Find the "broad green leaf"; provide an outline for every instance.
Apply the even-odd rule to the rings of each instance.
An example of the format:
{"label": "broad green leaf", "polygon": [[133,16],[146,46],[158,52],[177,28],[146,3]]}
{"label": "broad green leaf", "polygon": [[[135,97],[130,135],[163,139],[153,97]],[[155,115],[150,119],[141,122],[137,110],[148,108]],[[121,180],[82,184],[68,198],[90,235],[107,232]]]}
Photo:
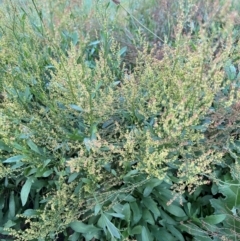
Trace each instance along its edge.
{"label": "broad green leaf", "polygon": [[76,105],[72,104],[68,105],[73,109],[77,111],[81,112],[84,110],[82,108]]}
{"label": "broad green leaf", "polygon": [[[196,237],[202,237],[206,236],[206,231],[200,228],[194,224],[189,222],[188,223],[180,224],[179,225],[180,230],[181,228],[181,232],[185,232],[184,231],[191,234],[192,235]],[[198,240],[197,238],[196,240]]]}
{"label": "broad green leaf", "polygon": [[[169,187],[165,188],[160,187],[162,188],[157,187],[158,192],[159,190],[159,194],[158,197],[163,201],[161,202],[166,203],[173,198],[173,194],[171,190],[170,189],[170,184]],[[173,204],[175,203],[177,202],[173,202]]]}
{"label": "broad green leaf", "polygon": [[94,224],[89,225],[82,223],[84,222],[77,221],[73,221],[75,222],[72,222],[68,225],[76,232],[85,234],[86,233],[92,233],[100,231],[101,229],[98,228],[93,225]]}
{"label": "broad green leaf", "polygon": [[214,183],[213,182],[211,189],[212,194],[215,195],[218,193],[218,186]]}
{"label": "broad green leaf", "polygon": [[24,150],[24,147],[15,142],[14,141],[13,146],[14,148],[21,151]]}
{"label": "broad green leaf", "polygon": [[99,44],[101,41],[99,40],[97,40],[92,42],[87,46],[91,46]]}
{"label": "broad green leaf", "polygon": [[234,80],[236,76],[236,69],[234,65],[230,64],[226,66],[225,69],[227,76],[230,80]]}
{"label": "broad green leaf", "polygon": [[80,234],[77,232],[75,232],[71,235],[70,235],[68,240],[71,241],[78,241],[79,239]]}
{"label": "broad green leaf", "polygon": [[107,217],[106,215],[102,214],[102,218],[105,224],[105,225],[110,233],[112,237],[114,237],[120,239],[120,235],[119,230],[115,227],[113,223],[111,222],[110,221]]}
{"label": "broad green leaf", "polygon": [[32,187],[32,188],[38,190],[36,191],[40,191],[43,187],[47,187],[48,183],[48,181],[47,180],[35,179],[33,184]]}
{"label": "broad green leaf", "polygon": [[176,239],[172,236],[173,235],[168,232],[167,231],[165,228],[159,228],[158,232],[159,232],[158,238],[159,237],[161,237],[162,240],[175,241]]}
{"label": "broad green leaf", "polygon": [[155,187],[161,184],[162,182],[163,181],[155,178],[154,178],[152,179],[148,182],[147,183],[143,193],[144,198],[145,197],[149,196],[153,189]]}
{"label": "broad green leaf", "polygon": [[25,158],[27,156],[23,155],[16,155],[18,156],[11,157],[4,161],[2,162],[5,163],[13,163],[18,162]]}
{"label": "broad green leaf", "polygon": [[91,140],[90,138],[84,138],[84,143],[87,150],[88,151],[90,151],[92,147]]}
{"label": "broad green leaf", "polygon": [[74,45],[76,45],[78,43],[79,37],[77,32],[73,32],[71,35],[71,38]]}
{"label": "broad green leaf", "polygon": [[169,205],[170,206],[166,205],[165,204],[165,208],[168,212],[177,217],[186,217],[186,215],[182,208],[179,207],[173,204]]}
{"label": "broad green leaf", "polygon": [[227,214],[231,214],[231,212],[229,208],[227,207],[225,201],[221,198],[217,198],[219,199],[212,199],[210,200],[211,206],[215,209],[215,213],[217,214],[221,214],[225,213]]}
{"label": "broad green leaf", "polygon": [[24,165],[24,163],[20,161],[18,162],[12,166],[11,167],[12,170],[18,169],[20,167]]}
{"label": "broad green leaf", "polygon": [[28,209],[24,211],[23,215],[27,217],[29,217],[37,215],[37,211],[33,209]]}
{"label": "broad green leaf", "polygon": [[177,223],[176,222],[171,216],[161,209],[160,210],[161,216],[164,221],[168,224],[171,225],[176,225]]}
{"label": "broad green leaf", "polygon": [[48,159],[44,161],[44,163],[43,167],[46,167],[51,161],[51,159]]}
{"label": "broad green leaf", "polygon": [[[100,234],[99,236],[99,232],[95,233],[91,233],[83,234],[83,235],[85,239],[83,240],[88,241],[99,240]],[[112,238],[113,241],[117,239]]]}
{"label": "broad green leaf", "polygon": [[139,225],[136,226],[130,230],[130,233],[131,235],[140,234],[142,233],[142,229],[143,227]]}
{"label": "broad green leaf", "polygon": [[92,124],[90,128],[90,132],[91,140],[96,140],[97,128],[97,124]]}
{"label": "broad green leaf", "polygon": [[155,220],[160,216],[160,212],[156,202],[151,198],[149,197],[144,197],[146,198],[142,198],[144,199],[142,200],[144,204],[146,207],[147,208],[153,213]]}
{"label": "broad green leaf", "polygon": [[40,154],[41,155],[42,154],[37,146],[33,141],[29,139],[27,142],[27,143],[31,150],[35,152],[36,153]]}
{"label": "broad green leaf", "polygon": [[155,222],[152,215],[148,209],[144,208],[143,210],[143,214],[142,217],[144,221],[149,223],[150,224],[154,225],[155,223]]}
{"label": "broad green leaf", "polygon": [[4,228],[10,228],[14,226],[15,224],[16,226],[16,223],[10,220],[8,220],[7,223],[4,224]]}
{"label": "broad green leaf", "polygon": [[[194,240],[201,241],[213,241],[213,239],[209,237],[207,237],[207,234],[205,234],[201,236],[195,236],[198,237]],[[217,240],[219,240],[218,238]]]}
{"label": "broad green leaf", "polygon": [[143,241],[152,241],[153,240],[151,235],[148,229],[144,226],[143,225],[141,234],[142,240]]}
{"label": "broad green leaf", "polygon": [[76,179],[79,174],[78,172],[75,172],[71,174],[68,179],[68,183],[70,183],[74,180]]}
{"label": "broad green leaf", "polygon": [[136,198],[135,198],[131,195],[127,193],[123,193],[118,196],[119,200],[122,200],[128,202],[128,203],[136,201]]}
{"label": "broad green leaf", "polygon": [[123,207],[123,205],[119,203],[118,203],[116,204],[111,208],[116,212],[119,213],[122,213]]}
{"label": "broad green leaf", "polygon": [[90,182],[91,184],[91,180],[87,178],[82,178],[83,183],[89,184]]}
{"label": "broad green leaf", "polygon": [[238,214],[238,208],[234,207],[231,209],[231,211],[233,215],[233,216],[237,216]]}
{"label": "broad green leaf", "polygon": [[126,202],[123,206],[123,210],[122,213],[125,217],[125,219],[128,223],[130,220],[131,214],[130,205],[127,203]]}
{"label": "broad green leaf", "polygon": [[131,202],[130,205],[131,209],[133,213],[132,218],[133,225],[137,223],[138,223],[142,216],[142,207],[139,207],[140,204],[137,202]]}
{"label": "broad green leaf", "polygon": [[175,241],[176,241],[176,238],[170,233],[169,233],[165,227],[162,228],[156,225],[151,225],[149,228],[149,229],[151,233],[155,238],[155,240],[159,240],[160,237],[160,240]]}
{"label": "broad green leaf", "polygon": [[11,191],[9,203],[9,214],[10,212],[11,219],[15,217],[15,204],[14,193],[15,192]]}
{"label": "broad green leaf", "polygon": [[122,56],[125,52],[126,54],[127,48],[126,46],[125,46],[119,50],[119,53],[118,51],[119,56]]}
{"label": "broad green leaf", "polygon": [[236,78],[238,79],[236,80],[240,80],[240,72],[239,72]]}
{"label": "broad green leaf", "polygon": [[106,212],[106,214],[111,215],[109,216],[116,217],[121,219],[125,219],[126,220],[124,215],[120,213],[112,213]]}
{"label": "broad green leaf", "polygon": [[21,193],[20,193],[22,205],[23,207],[26,203],[30,192],[31,187],[33,183],[34,179],[35,178],[31,177],[27,179],[21,190]]}
{"label": "broad green leaf", "polygon": [[168,229],[174,237],[176,237],[178,241],[185,241],[185,240],[181,232],[176,228],[172,225],[168,225],[167,227]]}
{"label": "broad green leaf", "polygon": [[98,202],[95,206],[94,211],[94,215],[96,216],[98,214],[102,207],[102,204],[101,206]]}
{"label": "broad green leaf", "polygon": [[212,225],[221,223],[226,217],[226,214],[217,214],[215,215],[211,215],[204,218],[202,220],[207,223]]}
{"label": "broad green leaf", "polygon": [[50,176],[53,172],[53,170],[51,169],[46,171],[42,174],[42,177],[46,177]]}
{"label": "broad green leaf", "polygon": [[11,152],[13,150],[8,146],[4,143],[5,142],[0,141],[0,150],[7,151],[7,152]]}
{"label": "broad green leaf", "polygon": [[224,200],[226,205],[231,209],[232,209],[232,207],[240,205],[240,187],[237,185],[235,184],[240,184],[239,183],[238,181],[232,181],[232,184],[234,184],[234,185],[231,185],[231,183],[223,185],[224,186],[219,186],[219,192],[223,194],[223,195],[227,197]]}

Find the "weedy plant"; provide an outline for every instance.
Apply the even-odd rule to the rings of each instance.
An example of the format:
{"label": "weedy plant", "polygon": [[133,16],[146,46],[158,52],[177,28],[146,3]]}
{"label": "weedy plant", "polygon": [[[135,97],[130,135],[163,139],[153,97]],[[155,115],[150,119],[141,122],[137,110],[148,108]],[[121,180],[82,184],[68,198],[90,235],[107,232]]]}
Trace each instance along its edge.
{"label": "weedy plant", "polygon": [[[0,178],[1,182],[0,213],[0,232],[6,240],[144,240],[194,240],[210,240],[211,235],[216,232],[215,241],[224,237],[237,239],[239,234],[238,225],[238,202],[231,190],[238,196],[239,179],[237,175],[239,156],[239,90],[238,57],[239,43],[236,39],[237,17],[231,9],[233,2],[218,2],[216,11],[210,11],[207,3],[191,1],[174,1],[169,7],[166,1],[151,1],[138,14],[130,10],[122,3],[117,4],[101,1],[89,5],[88,1],[80,3],[73,1],[44,1],[42,7],[33,0],[11,4],[1,3],[7,14],[1,13],[0,64],[1,79],[0,88],[2,99],[0,103]],[[165,4],[166,9],[162,14],[168,16],[162,34],[156,22],[143,17],[151,11],[154,17],[158,13],[151,9],[157,3]],[[136,51],[132,62],[128,57],[132,50]],[[223,208],[223,197],[230,204]],[[168,8],[175,13],[172,18],[167,12]],[[117,27],[126,34],[125,40]],[[234,226],[234,236],[229,232]],[[225,173],[232,170],[232,177]],[[126,28],[121,24],[123,17]],[[156,41],[163,39],[161,45]]]}

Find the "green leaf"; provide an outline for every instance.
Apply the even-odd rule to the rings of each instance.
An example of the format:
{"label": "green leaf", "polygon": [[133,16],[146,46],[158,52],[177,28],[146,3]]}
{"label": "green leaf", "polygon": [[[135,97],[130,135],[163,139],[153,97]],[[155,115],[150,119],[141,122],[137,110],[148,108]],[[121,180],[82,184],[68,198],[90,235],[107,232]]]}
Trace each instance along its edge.
{"label": "green leaf", "polygon": [[126,46],[125,46],[119,50],[119,53],[118,51],[119,56],[122,56],[125,52],[126,54],[127,48]]}
{"label": "green leaf", "polygon": [[33,141],[29,139],[27,142],[27,143],[31,150],[35,152],[36,153],[40,154],[41,155],[42,154],[37,146]]}
{"label": "green leaf", "polygon": [[172,234],[168,232],[166,228],[164,227],[162,228],[156,225],[151,225],[149,228],[152,235],[157,239],[155,240],[159,240],[159,236],[160,238],[160,240],[175,241],[176,241],[176,237],[175,239]]}
{"label": "green leaf", "polygon": [[142,241],[152,241],[153,240],[151,235],[148,229],[148,227],[147,229],[144,225],[142,228],[141,238],[142,236]]}
{"label": "green leaf", "polygon": [[48,159],[44,161],[44,163],[43,167],[46,167],[51,161],[51,159]]}
{"label": "green leaf", "polygon": [[2,162],[5,163],[13,163],[18,162],[26,157],[25,155],[16,155],[18,156],[11,157],[4,161]]}
{"label": "green leaf", "polygon": [[165,204],[165,208],[168,212],[177,217],[186,217],[186,215],[182,208],[179,207],[175,205],[172,204],[168,206],[166,205]]}
{"label": "green leaf", "polygon": [[128,194],[125,193],[121,193],[123,194],[119,194],[118,199],[119,197],[119,200],[125,201],[129,203],[136,201],[136,198],[135,198],[131,195],[127,193]]}
{"label": "green leaf", "polygon": [[16,223],[10,220],[8,220],[7,223],[4,224],[4,228],[10,228],[14,226],[15,224],[16,226]]}
{"label": "green leaf", "polygon": [[53,172],[53,170],[51,169],[46,171],[42,174],[42,177],[46,177],[50,176]]}
{"label": "green leaf", "polygon": [[94,211],[94,215],[96,216],[98,214],[102,207],[102,204],[101,206],[98,202],[95,206]]}
{"label": "green leaf", "polygon": [[170,231],[172,235],[176,237],[178,241],[185,241],[185,240],[181,232],[172,225],[168,225],[167,227],[169,231]]}
{"label": "green leaf", "polygon": [[23,215],[27,217],[29,217],[37,215],[37,211],[33,209],[28,209],[24,211]]}
{"label": "green leaf", "polygon": [[70,183],[78,177],[79,173],[77,172],[75,172],[71,174],[68,179],[68,183]]}
{"label": "green leaf", "polygon": [[97,40],[92,42],[87,46],[91,46],[96,45],[100,43],[100,40]]}
{"label": "green leaf", "polygon": [[238,79],[236,80],[240,80],[240,72],[239,72],[236,78]]}
{"label": "green leaf", "polygon": [[84,110],[82,108],[76,105],[72,104],[68,105],[73,109],[77,111],[81,112]]}
{"label": "green leaf", "polygon": [[[213,239],[209,237],[205,236],[208,234],[204,234],[204,236],[195,236],[198,238],[194,240],[201,241],[213,241]],[[219,240],[219,239],[218,238],[218,240]]]}
{"label": "green leaf", "polygon": [[15,202],[14,195],[14,191],[11,191],[9,203],[9,211],[11,218],[11,219],[15,217]]}
{"label": "green leaf", "polygon": [[230,80],[234,80],[236,76],[236,69],[234,65],[230,64],[231,65],[227,65],[225,68],[225,71],[227,75],[227,76]]}
{"label": "green leaf", "polygon": [[213,182],[211,189],[212,194],[215,195],[218,193],[218,186],[214,183]]}
{"label": "green leaf", "polygon": [[148,222],[150,224],[154,225],[155,223],[155,222],[152,215],[148,209],[143,209],[143,213],[142,217],[144,221]]}
{"label": "green leaf", "polygon": [[128,223],[130,220],[131,214],[130,205],[127,203],[126,202],[123,206],[122,214],[125,216],[125,219]]}
{"label": "green leaf", "polygon": [[[237,185],[235,185],[240,183],[237,181],[232,181],[231,183],[219,186],[219,192],[226,196],[225,200],[225,204],[231,209],[232,209],[232,207],[240,205],[240,194],[239,196],[240,191],[240,187]],[[232,184],[234,185],[231,185]]]}
{"label": "green leaf", "polygon": [[0,141],[0,150],[7,151],[7,152],[11,152],[13,150],[8,146],[4,143],[5,142]]}
{"label": "green leaf", "polygon": [[77,44],[79,39],[78,34],[77,32],[73,32],[71,35],[71,38],[74,45],[76,45]]}
{"label": "green leaf", "polygon": [[160,212],[156,202],[151,198],[149,197],[145,198],[147,197],[143,198],[143,200],[142,200],[144,204],[154,215],[155,220],[160,216]]}
{"label": "green leaf", "polygon": [[135,226],[132,230],[131,228],[130,233],[131,235],[140,234],[142,233],[142,229],[143,227],[139,225]]}
{"label": "green leaf", "polygon": [[11,167],[12,170],[18,169],[20,167],[24,165],[24,163],[19,161],[20,162],[18,162],[12,166]]}
{"label": "green leaf", "polygon": [[165,222],[170,225],[176,225],[177,224],[175,220],[169,215],[164,211],[161,209],[160,208],[161,216],[164,221]]}
{"label": "green leaf", "polygon": [[90,128],[90,132],[91,140],[96,140],[97,126],[97,124],[93,123],[95,124],[92,124]]}
{"label": "green leaf", "polygon": [[119,203],[118,203],[116,204],[111,208],[116,212],[119,213],[122,213],[123,207],[123,205]]}
{"label": "green leaf", "polygon": [[215,214],[217,215],[211,215],[204,218],[202,220],[207,223],[212,225],[221,223],[226,217],[226,214],[217,214],[219,215]]}
{"label": "green leaf", "polygon": [[102,219],[104,222],[104,223],[111,235],[113,237],[120,239],[120,235],[119,231],[114,225],[112,222],[110,222],[106,215],[102,214]]}
{"label": "green leaf", "polygon": [[23,207],[26,204],[30,191],[32,185],[34,180],[34,177],[30,177],[30,179],[29,177],[23,186],[21,190],[21,193],[20,193],[22,205]]}
{"label": "green leaf", "polygon": [[159,186],[162,182],[163,181],[155,178],[154,178],[152,179],[148,182],[147,183],[143,193],[144,198],[145,197],[149,196],[152,191],[154,187]]}
{"label": "green leaf", "polygon": [[106,212],[106,214],[111,215],[109,216],[116,217],[121,219],[125,219],[126,221],[125,217],[126,216],[120,213],[112,213]]}
{"label": "green leaf", "polygon": [[84,222],[77,221],[73,221],[75,222],[72,222],[68,225],[76,232],[85,234],[88,233],[92,233],[100,231],[101,229],[98,228],[93,225],[94,224],[89,225],[82,223]]}
{"label": "green leaf", "polygon": [[80,234],[77,232],[75,232],[71,235],[70,235],[68,240],[71,241],[78,241],[79,239]]}
{"label": "green leaf", "polygon": [[87,150],[88,151],[90,151],[92,147],[91,143],[91,139],[89,138],[84,138],[84,143]]}
{"label": "green leaf", "polygon": [[137,223],[138,223],[142,216],[142,209],[143,208],[139,207],[139,203],[135,202],[131,202],[130,205],[131,209],[133,213],[132,218],[133,225]]}

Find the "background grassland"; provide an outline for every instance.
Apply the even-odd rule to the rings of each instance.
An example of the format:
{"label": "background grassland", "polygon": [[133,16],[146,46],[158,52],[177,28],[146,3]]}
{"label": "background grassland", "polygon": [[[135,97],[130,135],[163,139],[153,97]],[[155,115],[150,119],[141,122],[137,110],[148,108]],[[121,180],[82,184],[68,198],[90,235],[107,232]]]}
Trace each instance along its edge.
{"label": "background grassland", "polygon": [[166,240],[170,241],[199,240],[239,240],[240,233],[239,212],[240,199],[239,190],[240,116],[239,31],[239,1],[162,1],[123,1],[119,4],[109,1],[73,1],[62,0],[26,1],[2,1],[0,16],[0,218],[0,240],[88,240],[137,240],[141,241]]}

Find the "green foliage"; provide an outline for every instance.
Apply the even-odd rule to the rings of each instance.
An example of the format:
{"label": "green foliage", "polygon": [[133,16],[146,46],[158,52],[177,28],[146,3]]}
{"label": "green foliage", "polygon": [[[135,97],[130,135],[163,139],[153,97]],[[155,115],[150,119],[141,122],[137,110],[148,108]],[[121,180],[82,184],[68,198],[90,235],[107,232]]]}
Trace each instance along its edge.
{"label": "green foliage", "polygon": [[164,1],[142,1],[116,4],[102,1],[96,3],[88,2],[62,1],[43,1],[42,6],[34,1],[3,2],[0,35],[0,194],[0,238],[8,240],[55,240],[62,238],[73,241],[82,240],[174,240],[216,240],[237,239],[240,233],[238,212],[239,200],[239,127],[240,117],[238,52],[239,46],[235,31],[238,27],[230,3],[219,2],[217,10],[212,13],[214,3],[202,1],[173,1],[170,5]]}

